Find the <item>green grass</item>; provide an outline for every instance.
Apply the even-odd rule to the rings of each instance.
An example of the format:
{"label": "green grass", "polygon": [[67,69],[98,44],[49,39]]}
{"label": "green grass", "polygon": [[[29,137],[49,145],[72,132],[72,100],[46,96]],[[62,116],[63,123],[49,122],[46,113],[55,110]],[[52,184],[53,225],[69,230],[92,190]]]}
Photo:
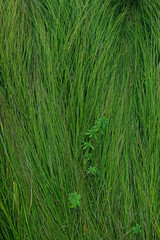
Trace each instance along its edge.
{"label": "green grass", "polygon": [[[50,240],[54,239],[61,240],[149,240],[160,239],[160,107],[160,5],[159,0],[117,0],[76,0],[34,0],[30,1],[12,0],[1,0],[0,5],[0,142],[0,156],[1,172],[0,207],[1,211],[0,222],[0,239],[9,240]],[[104,134],[98,136],[97,140],[93,138],[94,149],[92,159],[84,166],[86,155],[83,143],[87,138],[86,132],[94,126],[101,116],[108,120]],[[80,196],[77,208],[70,208],[69,195],[76,192]],[[91,165],[90,170],[98,169],[98,174],[88,174],[88,169]]]}

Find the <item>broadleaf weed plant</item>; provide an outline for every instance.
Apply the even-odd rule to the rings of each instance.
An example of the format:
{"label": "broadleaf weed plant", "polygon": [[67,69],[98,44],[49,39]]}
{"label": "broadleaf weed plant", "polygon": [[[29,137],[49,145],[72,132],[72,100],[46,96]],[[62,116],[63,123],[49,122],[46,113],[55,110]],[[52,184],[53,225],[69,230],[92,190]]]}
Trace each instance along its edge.
{"label": "broadleaf weed plant", "polygon": [[[94,144],[98,141],[98,137],[100,137],[100,135],[104,135],[104,132],[108,122],[106,117],[104,116],[97,120],[95,125],[85,133],[89,137],[89,141],[82,141],[83,145],[84,144],[82,149],[88,152],[85,155],[86,157],[84,161],[84,165],[86,165],[87,162],[92,162],[93,158],[93,152],[94,150],[94,154],[96,150]],[[90,173],[94,175],[96,175],[98,172],[97,168],[93,166],[89,166],[88,171],[88,173]]]}
{"label": "broadleaf weed plant", "polygon": [[95,167],[89,166],[88,171],[87,173],[90,174],[94,175],[95,177],[98,173],[98,169]]}
{"label": "broadleaf weed plant", "polygon": [[76,192],[69,194],[69,198],[68,199],[70,203],[70,207],[72,208],[76,208],[81,206],[80,202],[81,196],[82,195],[78,195],[77,192]]}
{"label": "broadleaf weed plant", "polygon": [[134,234],[138,234],[141,233],[141,226],[138,224],[136,224],[136,225],[132,227],[132,229]]}

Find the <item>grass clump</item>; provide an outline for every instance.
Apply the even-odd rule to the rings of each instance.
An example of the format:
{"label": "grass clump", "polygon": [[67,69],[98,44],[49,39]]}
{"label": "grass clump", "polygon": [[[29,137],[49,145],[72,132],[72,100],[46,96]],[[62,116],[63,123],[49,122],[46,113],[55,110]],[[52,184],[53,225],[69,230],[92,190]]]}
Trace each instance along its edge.
{"label": "grass clump", "polygon": [[0,193],[1,223],[0,239],[14,240],[29,239],[55,239],[60,240],[77,239],[105,239],[109,240],[126,239],[160,240],[160,222],[159,218],[160,210],[159,186],[160,154],[159,142],[160,136],[160,28],[160,4],[158,0],[125,1],[101,0],[74,1],[60,0],[38,0],[27,1],[15,0],[2,0],[0,4],[0,124],[0,139],[1,189]]}

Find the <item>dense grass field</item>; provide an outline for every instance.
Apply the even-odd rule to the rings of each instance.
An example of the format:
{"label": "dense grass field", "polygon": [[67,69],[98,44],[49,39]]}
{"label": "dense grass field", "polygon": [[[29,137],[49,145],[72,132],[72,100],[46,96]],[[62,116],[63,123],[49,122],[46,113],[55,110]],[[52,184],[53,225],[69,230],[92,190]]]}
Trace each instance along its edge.
{"label": "dense grass field", "polygon": [[0,239],[5,240],[154,240],[160,239],[160,0],[22,0],[0,0],[0,161],[1,167],[0,180],[1,184],[0,193]]}

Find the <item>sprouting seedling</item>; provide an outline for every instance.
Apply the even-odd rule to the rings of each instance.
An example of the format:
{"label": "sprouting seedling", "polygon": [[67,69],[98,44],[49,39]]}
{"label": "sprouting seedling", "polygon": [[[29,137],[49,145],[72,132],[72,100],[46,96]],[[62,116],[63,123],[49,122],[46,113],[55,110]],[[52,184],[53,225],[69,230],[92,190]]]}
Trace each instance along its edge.
{"label": "sprouting seedling", "polygon": [[89,166],[91,167],[88,168],[88,172],[86,173],[91,174],[95,176],[97,173],[98,175],[98,171],[96,167]]}
{"label": "sprouting seedling", "polygon": [[84,144],[83,150],[87,149],[88,148],[92,148],[90,149],[94,150],[94,148],[90,141],[88,142],[83,142]]}
{"label": "sprouting seedling", "polygon": [[101,130],[101,133],[104,134],[105,127],[106,127],[108,122],[106,117],[101,117],[96,123],[97,128]]}
{"label": "sprouting seedling", "polygon": [[70,208],[76,208],[77,206],[80,207],[80,201],[79,200],[81,199],[81,195],[78,195],[77,192],[75,192],[70,194],[69,193],[69,198],[68,199],[70,202]]}
{"label": "sprouting seedling", "polygon": [[[97,122],[96,120],[96,125],[91,128],[91,129],[86,132],[86,135],[90,136],[89,137],[89,141],[82,141],[83,143],[82,149],[85,150],[89,150],[86,152],[89,152],[87,156],[84,161],[84,165],[86,165],[87,162],[92,159],[92,154],[90,150],[94,150],[94,146],[92,144],[92,139],[94,136],[95,140],[98,140],[98,135],[100,130],[103,135],[104,133],[105,128],[107,124],[107,122],[108,122],[106,117],[101,117]],[[92,169],[88,170],[92,172],[89,173],[94,173],[94,170]]]}
{"label": "sprouting seedling", "polygon": [[132,229],[134,234],[137,234],[141,232],[141,226],[138,224],[135,225],[137,226],[133,226]]}
{"label": "sprouting seedling", "polygon": [[97,129],[95,125],[92,129],[87,131],[86,135],[89,135],[89,139],[90,138],[94,137],[97,141],[98,138],[97,135],[98,129],[99,131],[98,127]]}

